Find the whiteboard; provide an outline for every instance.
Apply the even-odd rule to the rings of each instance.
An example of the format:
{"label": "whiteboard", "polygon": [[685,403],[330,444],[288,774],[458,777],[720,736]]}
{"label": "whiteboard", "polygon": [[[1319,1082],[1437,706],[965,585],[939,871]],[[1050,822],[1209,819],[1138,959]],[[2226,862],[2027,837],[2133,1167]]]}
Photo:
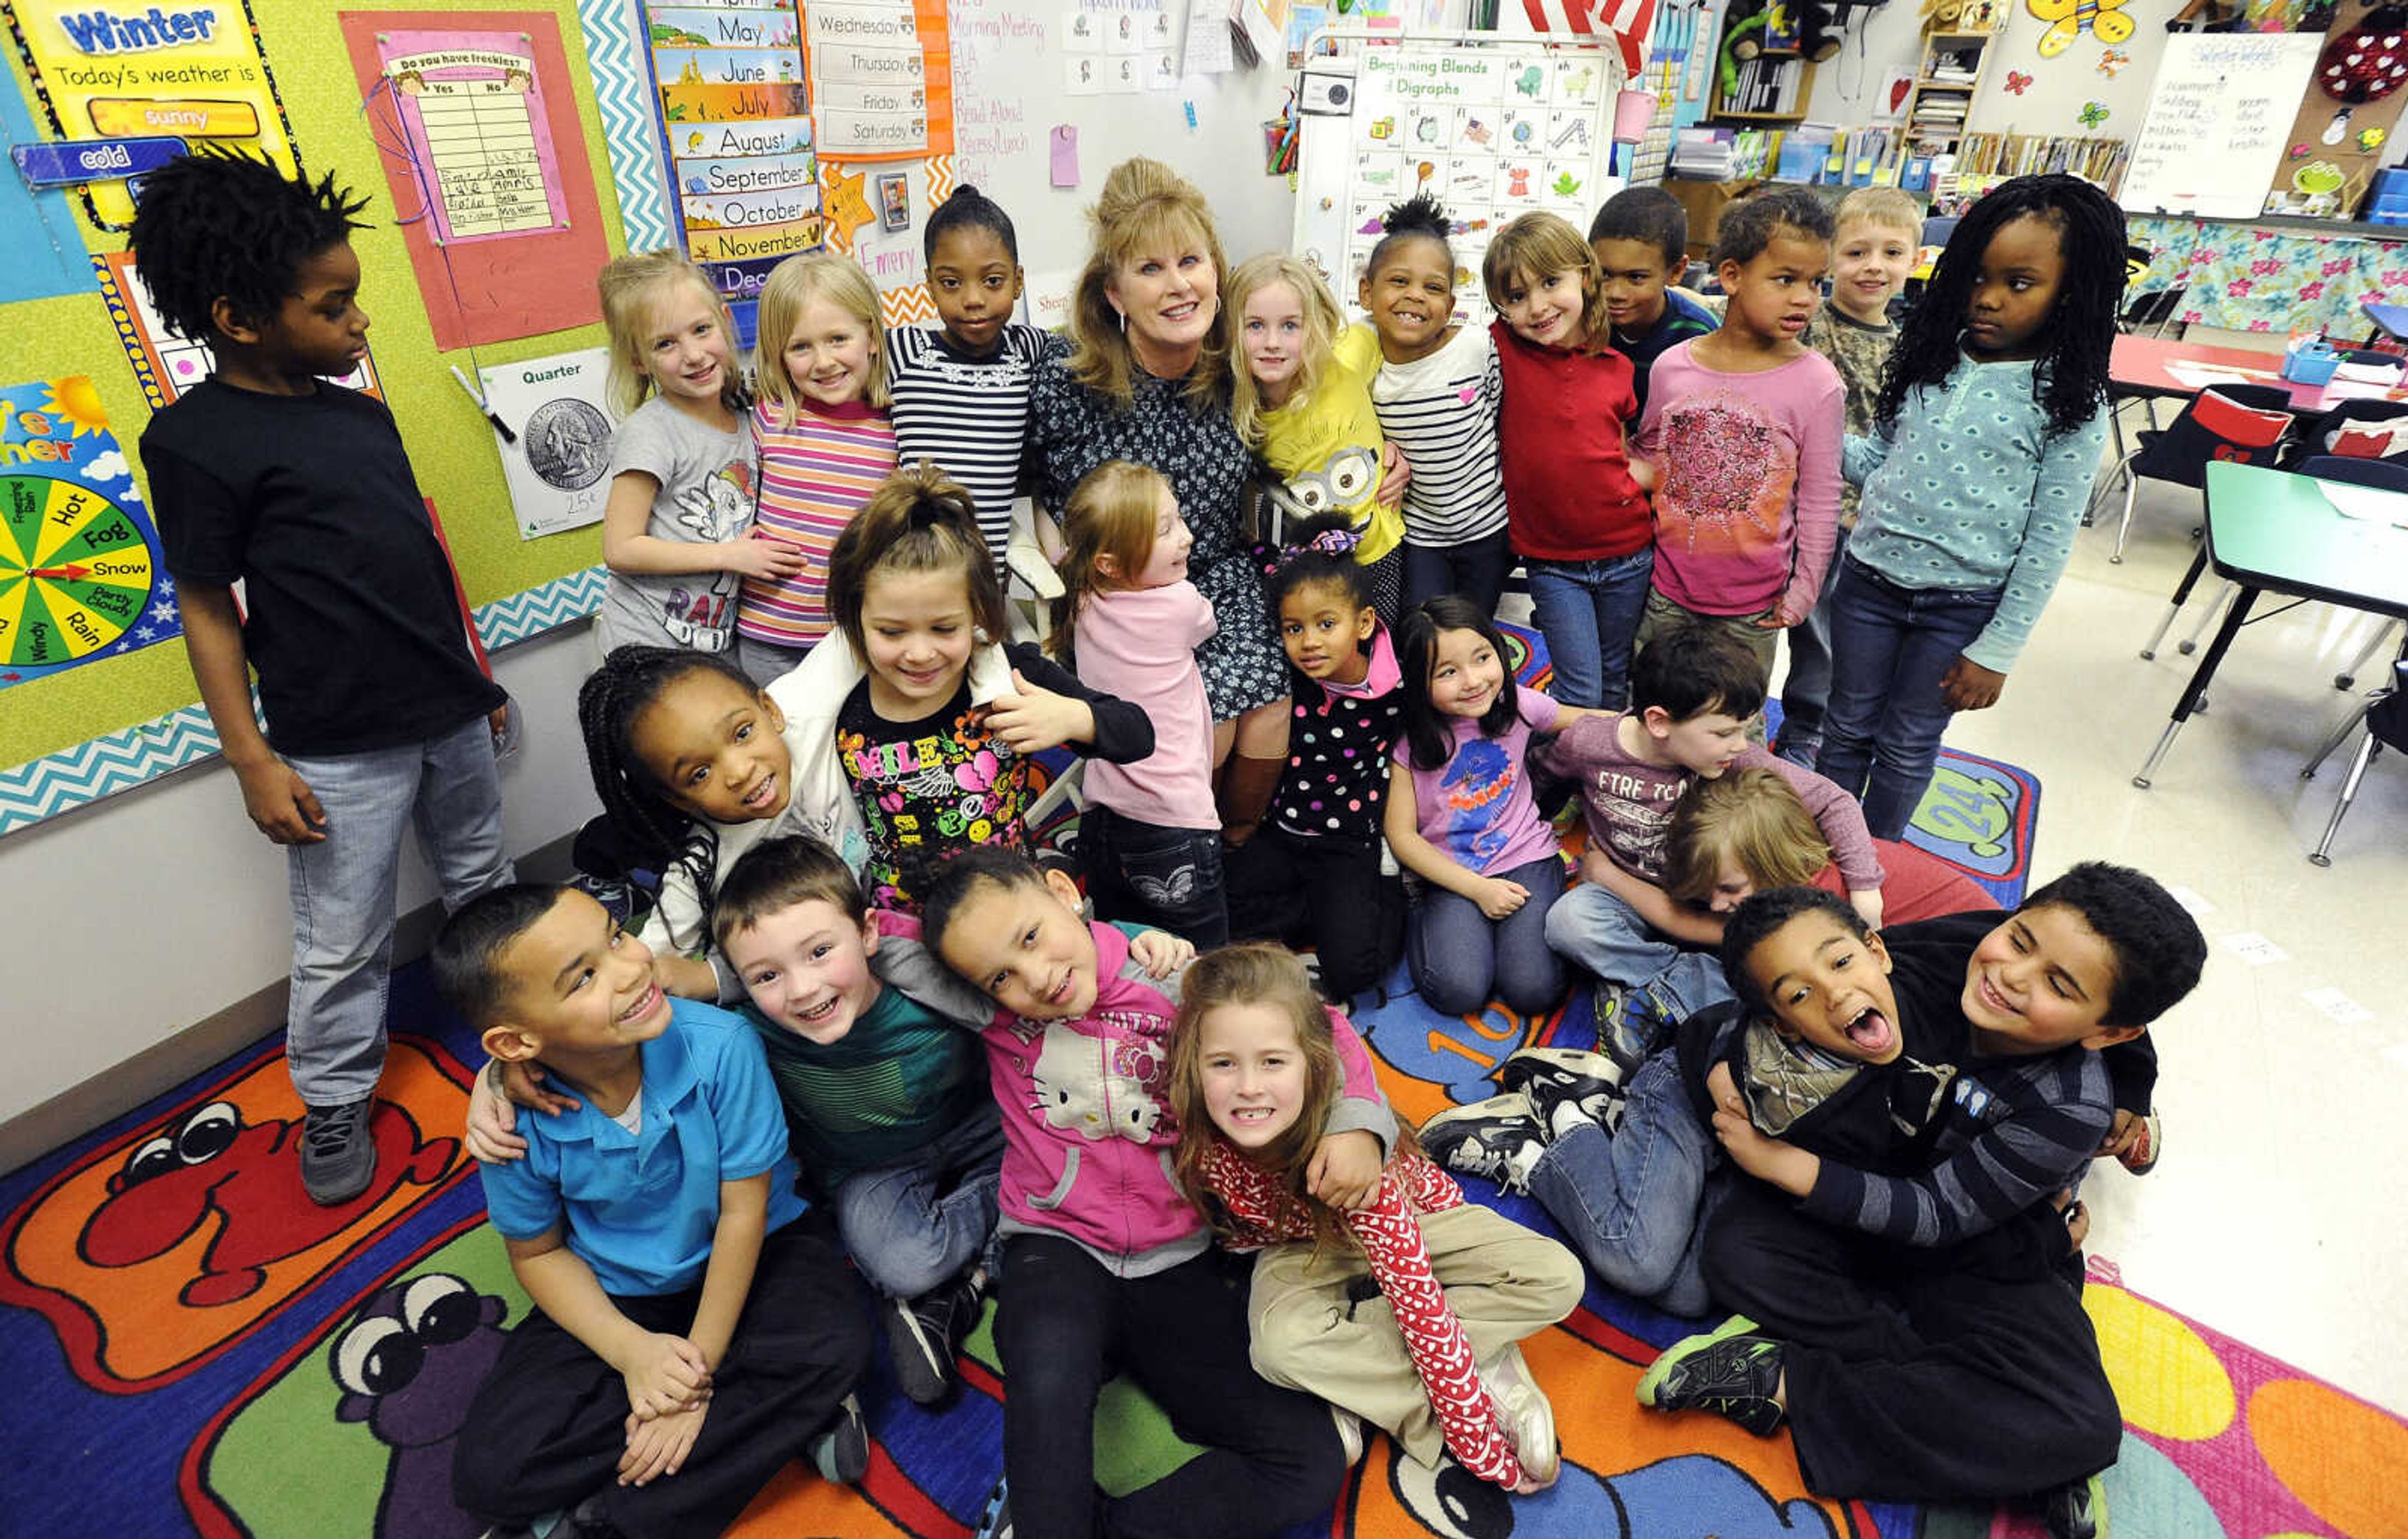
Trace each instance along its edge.
{"label": "whiteboard", "polygon": [[[1183,60],[1189,9],[1185,0],[950,0],[948,7],[955,111],[954,184],[973,184],[1002,206],[1013,220],[1028,280],[1028,320],[1048,327],[1067,321],[1061,300],[1092,249],[1086,218],[1111,166],[1133,155],[1145,155],[1166,163],[1203,192],[1231,265],[1261,252],[1285,249],[1294,199],[1286,177],[1266,175],[1263,121],[1277,118],[1294,77],[1278,61],[1215,73],[1181,76],[1166,87],[1135,93],[1073,94],[1072,80],[1080,58],[1060,35],[1069,15],[1168,17],[1175,61]],[[1075,135],[1076,185],[1053,186],[1054,136],[1062,127]],[[915,270],[921,256],[917,226],[902,237]]]}
{"label": "whiteboard", "polygon": [[1600,44],[1568,45],[1527,38],[1409,36],[1399,45],[1372,46],[1352,56],[1313,60],[1307,72],[1306,103],[1337,100],[1332,91],[1313,89],[1312,74],[1345,75],[1344,112],[1303,116],[1298,190],[1290,249],[1327,280],[1351,311],[1385,208],[1424,190],[1440,198],[1453,226],[1457,320],[1483,323],[1490,314],[1481,273],[1486,248],[1497,231],[1526,211],[1557,212],[1584,235],[1599,206],[1622,185],[1610,172],[1612,107],[1623,80],[1619,50],[1610,37]]}
{"label": "whiteboard", "polygon": [[2119,202],[2129,211],[2246,219],[2257,216],[2286,148],[2285,142],[2327,39],[2322,33],[2270,34],[2179,35],[2168,36],[2143,127],[2135,139]]}

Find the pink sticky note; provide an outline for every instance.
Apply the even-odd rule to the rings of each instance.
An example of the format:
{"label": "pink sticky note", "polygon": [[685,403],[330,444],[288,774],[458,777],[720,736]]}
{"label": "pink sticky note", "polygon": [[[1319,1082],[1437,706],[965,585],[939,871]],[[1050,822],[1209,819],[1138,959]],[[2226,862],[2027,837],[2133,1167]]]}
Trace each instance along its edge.
{"label": "pink sticky note", "polygon": [[1050,132],[1051,185],[1055,188],[1074,188],[1079,184],[1078,146],[1078,129],[1072,125],[1056,125]]}

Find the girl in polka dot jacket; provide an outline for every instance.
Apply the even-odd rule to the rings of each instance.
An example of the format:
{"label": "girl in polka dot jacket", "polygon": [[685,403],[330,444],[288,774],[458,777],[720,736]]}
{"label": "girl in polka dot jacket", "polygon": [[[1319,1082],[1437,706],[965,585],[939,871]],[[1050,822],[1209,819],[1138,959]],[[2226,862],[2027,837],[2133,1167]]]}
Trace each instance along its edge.
{"label": "girl in polka dot jacket", "polygon": [[1238,939],[1276,939],[1316,948],[1324,993],[1340,1003],[1381,982],[1401,950],[1404,896],[1400,879],[1383,862],[1381,836],[1390,753],[1403,728],[1403,691],[1394,647],[1373,606],[1369,571],[1354,561],[1355,535],[1343,515],[1329,514],[1290,524],[1290,534],[1302,542],[1275,553],[1268,577],[1268,597],[1287,662],[1291,706],[1288,755],[1260,829],[1224,857],[1231,934]]}
{"label": "girl in polka dot jacket", "polygon": [[2109,359],[2123,283],[2124,220],[2107,196],[2074,177],[2014,178],[1981,199],[1956,230],[1916,306],[1905,317],[1880,394],[1871,435],[1845,439],[1842,474],[1863,489],[1858,520],[1830,588],[1833,677],[1818,772],[1862,800],[1872,837],[1898,840],[1930,781],[1942,734],[1953,712],[1992,705],[2064,567],[2104,444]]}

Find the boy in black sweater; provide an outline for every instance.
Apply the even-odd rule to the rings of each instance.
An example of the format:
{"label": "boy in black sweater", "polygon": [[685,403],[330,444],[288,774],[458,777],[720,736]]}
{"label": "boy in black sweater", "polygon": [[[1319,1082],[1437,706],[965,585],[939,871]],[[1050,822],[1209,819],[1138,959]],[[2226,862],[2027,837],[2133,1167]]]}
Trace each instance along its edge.
{"label": "boy in black sweater", "polygon": [[2157,884],[2137,872],[2091,862],[2043,888],[2002,923],[1973,914],[1897,929],[1899,952],[1943,942],[1908,976],[1895,976],[1888,951],[1839,913],[1802,947],[1766,944],[1789,890],[1750,900],[1725,936],[1734,984],[1753,1009],[1853,1029],[1861,1008],[1841,974],[1871,966],[1892,976],[1898,1016],[1965,1032],[1959,1047],[1931,1056],[1956,1066],[1927,1127],[1900,1149],[1928,1153],[1920,1169],[1895,1173],[1835,1165],[1757,1129],[1723,1068],[1711,1079],[1715,1133],[1735,1163],[1754,1176],[1713,1213],[1703,1242],[1703,1275],[1717,1301],[1743,1312],[1716,1332],[1674,1345],[1641,1380],[1641,1401],[1662,1409],[1711,1408],[1762,1434],[1789,1419],[1809,1488],[1829,1495],[1901,1501],[1983,1500],[2039,1491],[2057,1535],[2097,1532],[2100,1471],[2114,1461],[2121,1420],[2079,1298],[2079,1268],[2053,1195],[2070,1190],[2088,1159],[2111,1147],[2119,1109],[2143,1110],[2155,1062],[2141,1033],[2196,984],[2206,948],[2195,923]]}
{"label": "boy in black sweater", "polygon": [[[212,349],[215,372],[154,418],[139,441],[168,569],[176,577],[192,669],[252,822],[287,851],[296,944],[288,1016],[288,1065],[306,1109],[300,1168],[310,1199],[328,1207],[358,1200],[374,1176],[373,1095],[384,1063],[384,1019],[402,834],[414,822],[452,909],[513,877],[502,841],[495,742],[505,720],[505,694],[482,674],[466,640],[453,580],[390,412],[380,402],[326,381],[352,371],[366,352],[360,262],[348,238],[365,204],[327,177],[314,185],[237,153],[181,156],[145,179],[129,241],[154,305],[170,329]],[[253,671],[267,731],[252,716]]]}

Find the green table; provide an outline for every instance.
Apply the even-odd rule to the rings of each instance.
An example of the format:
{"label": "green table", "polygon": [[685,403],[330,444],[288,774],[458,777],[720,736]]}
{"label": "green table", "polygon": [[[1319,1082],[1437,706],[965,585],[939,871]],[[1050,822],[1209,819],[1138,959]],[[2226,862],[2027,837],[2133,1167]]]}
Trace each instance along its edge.
{"label": "green table", "polygon": [[[2220,576],[2238,585],[2239,594],[2172,710],[2171,721],[2132,783],[2144,790],[2186,719],[2197,709],[2211,679],[2259,594],[2270,591],[2408,620],[2408,530],[2390,522],[2344,517],[2328,502],[2319,480],[2270,467],[2214,463],[2206,467],[2204,561]],[[2352,488],[2352,492],[2388,498],[2398,505],[2397,520],[2408,522],[2408,496]]]}

